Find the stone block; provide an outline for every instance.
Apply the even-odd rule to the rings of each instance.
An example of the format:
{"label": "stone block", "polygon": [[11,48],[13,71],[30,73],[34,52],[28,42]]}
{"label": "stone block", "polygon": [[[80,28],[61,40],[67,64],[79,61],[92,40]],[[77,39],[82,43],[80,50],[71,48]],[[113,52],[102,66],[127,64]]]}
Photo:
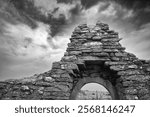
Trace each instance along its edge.
{"label": "stone block", "polygon": [[135,74],[134,75],[126,76],[121,76],[121,79],[124,81],[130,80],[131,81],[143,82],[147,82],[150,78],[150,76],[141,75]]}
{"label": "stone block", "polygon": [[92,42],[87,42],[82,45],[86,48],[84,49],[86,49],[93,46],[93,47],[96,46],[100,46],[104,45],[100,42],[94,42],[96,41]]}
{"label": "stone block", "polygon": [[56,80],[54,79],[53,78],[49,76],[50,77],[44,77],[44,81],[49,82],[54,82]]}
{"label": "stone block", "polygon": [[137,69],[139,67],[136,65],[128,65],[127,67],[131,69]]}
{"label": "stone block", "polygon": [[68,92],[70,90],[68,86],[67,85],[63,85],[60,84],[54,87],[57,87],[60,91],[64,92]]}
{"label": "stone block", "polygon": [[96,61],[94,62],[99,61],[108,61],[110,59],[106,58],[103,58],[91,56],[84,56],[79,58],[85,61]]}
{"label": "stone block", "polygon": [[129,88],[125,88],[124,91],[125,95],[134,95],[138,93],[137,89],[134,87],[135,88],[131,87]]}
{"label": "stone block", "polygon": [[110,69],[116,71],[121,71],[125,69],[125,66],[121,65],[114,65],[116,66],[111,66]]}
{"label": "stone block", "polygon": [[118,57],[111,57],[111,60],[114,61],[120,61],[120,58]]}
{"label": "stone block", "polygon": [[125,95],[124,99],[125,98],[127,100],[138,100],[139,99],[137,95]]}
{"label": "stone block", "polygon": [[[116,38],[113,36],[104,36],[101,38],[104,38],[100,40],[103,42],[118,42],[122,39]],[[109,37],[110,39],[108,39]],[[111,39],[111,38],[112,38],[113,39]]]}
{"label": "stone block", "polygon": [[113,53],[118,52],[118,49],[103,49],[104,52],[110,53],[115,52]]}
{"label": "stone block", "polygon": [[55,91],[53,92],[60,91],[62,90],[56,87],[46,87],[44,90],[44,92],[50,92]]}
{"label": "stone block", "polygon": [[66,70],[58,69],[52,69],[50,74],[53,75],[51,74],[56,74],[60,75],[60,74],[68,72]]}
{"label": "stone block", "polygon": [[68,54],[71,55],[81,55],[83,53],[80,51],[69,51]]}
{"label": "stone block", "polygon": [[67,71],[67,69],[72,70],[78,70],[79,72],[78,67],[75,63],[69,62],[65,62],[67,63],[61,63],[61,69],[64,69],[62,70],[66,69]]}
{"label": "stone block", "polygon": [[149,90],[144,87],[145,88],[142,88],[138,90],[138,94],[141,96],[148,94],[149,94]]}
{"label": "stone block", "polygon": [[66,56],[62,57],[62,61],[67,62],[73,62],[77,60],[77,57],[73,55],[74,56]]}
{"label": "stone block", "polygon": [[118,71],[127,70],[131,69],[135,69],[136,70],[138,68],[137,65],[126,65],[128,64],[124,65],[123,64],[121,65],[117,64],[119,65],[116,64],[116,65],[110,67],[110,69]]}
{"label": "stone block", "polygon": [[85,53],[92,53],[92,49],[82,49],[82,52]]}
{"label": "stone block", "polygon": [[146,68],[146,71],[150,72],[150,66]]}
{"label": "stone block", "polygon": [[98,31],[102,30],[101,29],[101,27],[97,26],[96,25],[93,29],[93,30]]}
{"label": "stone block", "polygon": [[125,56],[124,57],[120,56],[119,55],[120,59],[120,60],[125,61],[131,61],[131,59],[129,57]]}
{"label": "stone block", "polygon": [[140,98],[140,100],[150,100],[150,95],[148,94],[144,95],[143,94]]}
{"label": "stone block", "polygon": [[13,91],[11,95],[13,97],[19,97],[20,93],[21,92]]}
{"label": "stone block", "polygon": [[1,82],[0,85],[0,90],[6,88],[7,85],[6,84]]}
{"label": "stone block", "polygon": [[52,69],[60,69],[61,68],[60,63],[61,62],[54,62],[52,65]]}
{"label": "stone block", "polygon": [[44,87],[39,87],[38,92],[39,94],[43,94],[44,92]]}
{"label": "stone block", "polygon": [[94,48],[93,50],[92,48],[92,53],[99,53],[103,52],[103,49],[101,48]]}
{"label": "stone block", "polygon": [[127,53],[115,53],[115,56],[121,57],[125,57],[128,56]]}
{"label": "stone block", "polygon": [[47,87],[52,86],[52,83],[48,82],[39,81],[41,82],[36,82],[36,84],[34,85],[38,86],[42,86],[45,87],[43,86]]}
{"label": "stone block", "polygon": [[119,70],[118,75],[123,75],[127,76],[134,75],[143,75],[144,73],[142,71],[138,70],[126,70],[124,71],[120,71]]}
{"label": "stone block", "polygon": [[54,72],[52,75],[51,73],[51,77],[55,79],[56,78],[60,78],[61,73],[60,75],[60,73],[55,74]]}
{"label": "stone block", "polygon": [[107,65],[113,66],[111,65],[125,65],[129,63],[125,62],[119,62],[121,61],[117,62],[107,61],[104,63]]}
{"label": "stone block", "polygon": [[21,90],[24,91],[29,91],[31,89],[27,86],[23,85],[22,87],[21,85]]}
{"label": "stone block", "polygon": [[104,57],[109,57],[109,54],[104,52],[100,52],[102,53],[92,53],[93,56]]}
{"label": "stone block", "polygon": [[100,36],[95,36],[91,38],[94,40],[98,40],[99,41],[103,38]]}
{"label": "stone block", "polygon": [[61,78],[70,78],[71,76],[67,73],[63,74],[61,74]]}
{"label": "stone block", "polygon": [[118,46],[119,44],[119,42],[115,42],[107,41],[102,43],[104,44],[102,45],[107,46]]}
{"label": "stone block", "polygon": [[55,81],[58,82],[67,82],[72,83],[73,82],[73,78],[67,76],[66,78],[65,75],[60,78],[56,78]]}
{"label": "stone block", "polygon": [[132,81],[128,80],[130,81],[126,80],[128,81],[123,81],[122,84],[125,88],[126,87],[133,86],[134,82],[131,80]]}
{"label": "stone block", "polygon": [[83,28],[87,28],[87,24],[81,24],[78,26],[81,30]]}

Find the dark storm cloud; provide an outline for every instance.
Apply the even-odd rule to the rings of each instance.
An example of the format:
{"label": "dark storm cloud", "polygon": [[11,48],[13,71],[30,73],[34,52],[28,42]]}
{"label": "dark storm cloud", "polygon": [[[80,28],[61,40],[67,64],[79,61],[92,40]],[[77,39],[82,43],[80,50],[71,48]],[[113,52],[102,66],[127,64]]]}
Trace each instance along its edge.
{"label": "dark storm cloud", "polygon": [[64,3],[69,4],[67,3],[71,3],[75,0],[57,0],[57,3]]}
{"label": "dark storm cloud", "polygon": [[81,0],[81,4],[86,8],[84,9],[87,9],[97,4],[99,2],[103,0]]}
{"label": "dark storm cloud", "polygon": [[80,5],[78,3],[75,7],[70,10],[70,13],[73,15],[71,16],[78,15],[79,15],[82,9]]}
{"label": "dark storm cloud", "polygon": [[150,6],[150,1],[148,0],[113,0],[116,2],[123,6],[124,6],[131,9],[137,10],[147,8],[145,7]]}
{"label": "dark storm cloud", "polygon": [[82,6],[86,9],[87,9],[95,5],[100,1],[103,1],[101,0],[57,0],[57,3],[63,3],[67,4],[70,3],[70,4],[76,1],[80,1]]}
{"label": "dark storm cloud", "polygon": [[[127,20],[130,20],[130,22],[134,22],[136,26],[137,30],[141,26],[149,22],[150,20],[150,1],[148,0],[77,0],[81,3],[80,5],[82,6],[79,6],[79,4],[74,7],[74,8],[70,10],[70,12],[72,15],[73,18],[75,14],[75,16],[78,15],[79,15],[82,10],[87,10],[92,7],[100,3],[109,3],[107,4],[106,4],[102,7],[99,9],[99,13],[100,12],[104,10],[109,7],[110,3],[110,1],[116,3],[120,5],[124,8],[131,10],[133,10],[134,15],[135,16]],[[57,0],[58,3],[70,4],[73,3],[71,4],[75,3],[72,1],[77,1],[75,0]],[[123,14],[118,11],[116,14],[116,17],[117,15],[119,19],[121,17],[125,14]]]}
{"label": "dark storm cloud", "polygon": [[[105,11],[112,3],[115,3],[121,5],[122,7],[133,11],[134,16],[127,19],[123,19],[124,14],[117,9],[117,7],[115,8],[117,12],[116,11],[115,17],[117,17],[116,20],[127,20],[130,22],[134,22],[136,28],[138,29],[143,25],[149,22],[150,20],[150,1],[142,0],[58,0],[54,1],[58,4],[58,7],[55,7],[53,8],[51,13],[47,13],[49,14],[46,16],[40,12],[40,11],[35,5],[34,0],[11,0],[18,9],[26,14],[25,16],[28,22],[27,22],[30,26],[33,24],[31,19],[27,17],[29,15],[32,19],[43,22],[49,25],[51,25],[51,36],[53,37],[62,32],[64,28],[64,26],[69,26],[69,20],[72,22],[79,19],[74,17],[79,16],[80,16],[82,11],[85,11],[96,5],[103,3],[105,3],[101,8],[100,6],[99,12]],[[76,6],[68,10],[70,14],[72,16],[68,19],[64,13],[59,13],[61,11],[59,4],[66,4],[66,8],[69,7],[71,6],[69,5],[74,5]],[[55,14],[58,14],[56,13],[60,14],[56,17],[55,18]]]}
{"label": "dark storm cloud", "polygon": [[135,14],[134,19],[133,18],[135,25],[136,23],[137,28],[140,28],[140,26],[145,24],[149,22],[150,20],[150,11],[145,9],[149,9],[150,7],[150,1],[148,0],[113,0],[117,3],[118,3],[123,7],[128,8],[126,9],[131,9],[133,10]]}
{"label": "dark storm cloud", "polygon": [[28,25],[33,28],[36,28],[37,27],[36,23],[31,19],[35,19],[33,20],[38,21],[45,23],[49,25],[51,25],[51,36],[55,36],[57,33],[61,32],[61,28],[62,30],[61,26],[65,24],[66,24],[66,18],[64,14],[60,14],[58,18],[57,16],[57,18],[52,15],[57,12],[58,12],[59,8],[54,8],[51,14],[49,12],[48,16],[45,16],[45,14],[42,14],[39,8],[36,7],[33,0],[10,0],[18,10],[22,16],[23,17],[27,19],[25,20]]}

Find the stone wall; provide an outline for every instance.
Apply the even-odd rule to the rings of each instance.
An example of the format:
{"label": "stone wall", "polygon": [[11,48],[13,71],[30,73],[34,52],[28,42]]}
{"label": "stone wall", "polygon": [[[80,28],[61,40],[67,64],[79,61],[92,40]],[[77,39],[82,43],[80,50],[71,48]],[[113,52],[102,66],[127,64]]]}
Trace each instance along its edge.
{"label": "stone wall", "polygon": [[[100,22],[96,22],[98,23],[94,26],[88,26],[85,24],[80,25],[76,27],[70,39],[70,43],[68,43],[68,47],[62,59],[58,62],[54,62],[50,71],[37,75],[27,78],[16,80],[9,80],[0,82],[0,99],[60,99],[71,99],[72,96],[75,91],[76,85],[83,79],[93,79],[89,81],[97,82],[94,80],[99,78],[104,79],[102,85],[106,85],[108,80],[114,88],[114,90],[117,92],[118,98],[115,99],[150,99],[150,61],[140,60],[133,54],[126,52],[124,46],[123,48],[119,42],[122,39],[118,37],[118,33],[112,30],[110,30],[108,25]],[[105,88],[110,87],[107,84]]]}

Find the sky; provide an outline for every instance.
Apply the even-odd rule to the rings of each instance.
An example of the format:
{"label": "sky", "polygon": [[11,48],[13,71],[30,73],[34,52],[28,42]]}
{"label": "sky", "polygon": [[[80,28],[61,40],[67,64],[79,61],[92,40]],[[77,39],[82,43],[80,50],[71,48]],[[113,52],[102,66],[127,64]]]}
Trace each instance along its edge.
{"label": "sky", "polygon": [[64,54],[71,35],[75,27],[82,23],[86,23],[89,25],[94,25],[98,21],[108,24],[112,30],[119,32],[119,36],[124,39],[120,42],[125,48],[126,46],[126,51],[135,54],[138,58],[143,59],[149,60],[150,58],[150,2],[145,0],[0,0],[0,80],[21,78],[27,76],[31,76],[34,74],[38,74],[50,70],[53,62],[55,61],[59,61]]}
{"label": "sky", "polygon": [[99,91],[108,92],[108,91],[103,85],[96,83],[87,83],[87,84],[83,86],[80,90],[85,91],[85,90],[92,91]]}

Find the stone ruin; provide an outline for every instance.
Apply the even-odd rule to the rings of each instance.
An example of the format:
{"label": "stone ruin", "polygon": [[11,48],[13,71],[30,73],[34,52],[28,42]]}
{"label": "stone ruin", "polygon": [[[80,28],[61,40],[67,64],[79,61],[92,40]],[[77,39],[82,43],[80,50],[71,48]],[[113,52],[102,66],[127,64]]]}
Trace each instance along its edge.
{"label": "stone ruin", "polygon": [[104,86],[109,92],[113,100],[114,99],[133,100],[150,99],[150,62],[145,60],[140,60],[133,54],[126,52],[124,46],[123,48],[119,42],[122,39],[120,39],[117,32],[110,30],[108,25],[100,22],[97,22],[95,26],[89,26],[89,27],[85,24],[80,25],[76,27],[70,39],[71,43],[68,43],[68,47],[64,55],[59,62],[54,62],[51,70],[42,74],[32,76],[32,77],[23,79],[0,81],[0,99],[17,99],[26,100],[30,99],[35,100],[33,99],[52,100],[61,100],[76,99],[77,94],[84,85],[88,83],[98,83]]}

